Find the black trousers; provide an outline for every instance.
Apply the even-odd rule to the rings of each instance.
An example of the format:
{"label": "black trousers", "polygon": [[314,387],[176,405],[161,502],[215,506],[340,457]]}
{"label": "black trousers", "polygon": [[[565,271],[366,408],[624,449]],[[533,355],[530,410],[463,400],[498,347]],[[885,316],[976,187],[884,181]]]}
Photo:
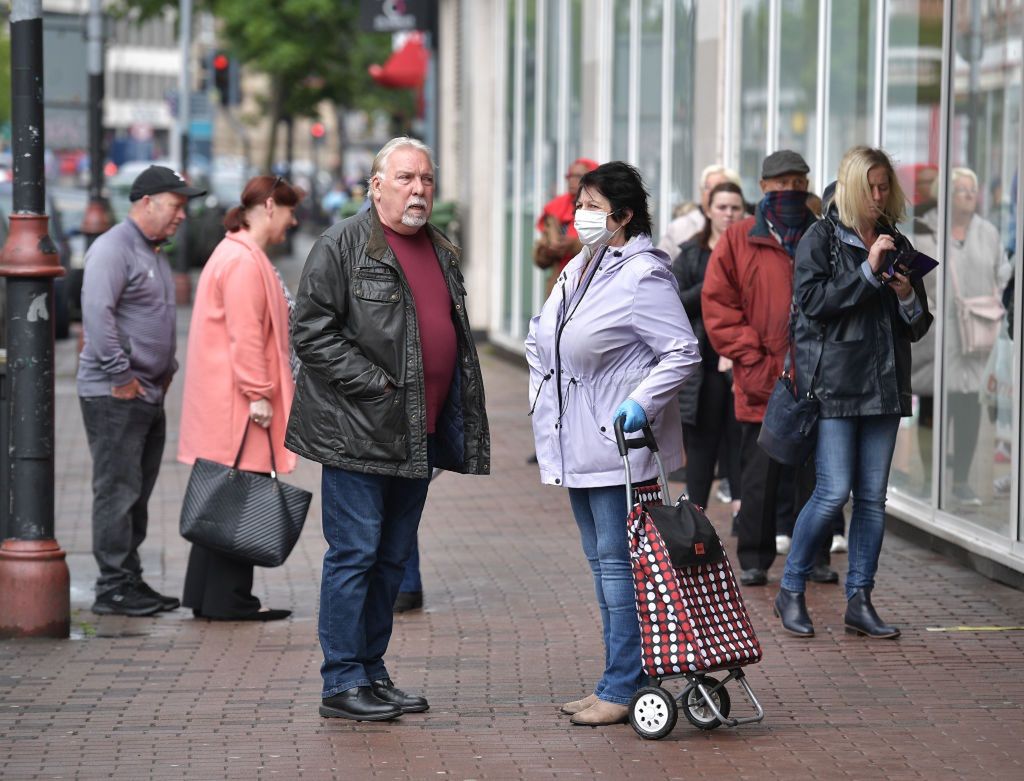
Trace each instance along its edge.
{"label": "black trousers", "polygon": [[697,425],[683,424],[683,440],[686,457],[686,481],[689,500],[703,507],[707,507],[720,453],[725,453],[725,461],[719,471],[728,477],[733,498],[740,499],[741,473],[741,429],[735,418],[733,397],[730,382],[725,374],[714,371],[707,371],[703,379],[699,394],[698,408],[699,412]]}
{"label": "black trousers", "polygon": [[[814,489],[814,465],[812,460],[799,469],[779,464],[771,459],[757,443],[761,424],[741,422],[742,442],[741,460],[743,492],[737,526],[737,553],[741,569],[770,569],[776,557],[776,533],[787,533],[791,535],[796,516]],[[830,538],[822,541],[818,563],[829,563]],[[778,532],[780,528],[788,531]]]}
{"label": "black trousers", "polygon": [[225,619],[241,618],[259,610],[261,606],[260,600],[251,593],[255,566],[228,557],[203,546],[192,544],[185,579],[182,604],[205,617]]}

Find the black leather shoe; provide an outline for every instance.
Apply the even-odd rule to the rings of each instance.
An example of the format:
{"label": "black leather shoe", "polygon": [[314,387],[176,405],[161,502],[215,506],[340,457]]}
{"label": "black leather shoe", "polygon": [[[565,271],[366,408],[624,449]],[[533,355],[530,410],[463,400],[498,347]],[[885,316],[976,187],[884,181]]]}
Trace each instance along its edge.
{"label": "black leather shoe", "polygon": [[416,592],[399,592],[394,603],[393,608],[393,613],[400,613],[423,608],[423,591]]}
{"label": "black leather shoe", "polygon": [[870,589],[856,589],[848,602],[844,622],[847,633],[864,635],[876,639],[896,638],[900,636],[900,629],[884,624],[873,607],[870,598]]}
{"label": "black leather shoe", "polygon": [[814,636],[814,628],[810,617],[807,611],[804,594],[793,592],[781,588],[774,602],[773,609],[774,614],[780,618],[784,629],[788,632],[798,637],[807,638]]}
{"label": "black leather shoe", "polygon": [[323,699],[319,708],[319,714],[326,718],[344,718],[359,721],[381,721],[390,720],[402,715],[402,709],[394,703],[386,702],[375,696],[370,686],[359,686],[347,690],[328,698]]}
{"label": "black leather shoe", "polygon": [[747,586],[764,586],[767,582],[767,574],[765,570],[756,568],[746,569],[741,571],[740,580],[741,584]]}
{"label": "black leather shoe", "polygon": [[408,694],[396,687],[390,679],[385,679],[380,681],[376,681],[371,684],[373,694],[379,699],[397,706],[405,713],[423,712],[428,710],[429,706],[428,701],[423,697]]}
{"label": "black leather shoe", "polygon": [[839,579],[838,573],[825,564],[817,564],[808,575],[808,579],[815,583],[832,584],[838,583]]}
{"label": "black leather shoe", "polygon": [[160,602],[162,611],[167,611],[174,610],[180,607],[180,601],[178,598],[161,594],[151,587],[144,581],[140,580],[135,583],[135,587],[138,592],[144,595]]}

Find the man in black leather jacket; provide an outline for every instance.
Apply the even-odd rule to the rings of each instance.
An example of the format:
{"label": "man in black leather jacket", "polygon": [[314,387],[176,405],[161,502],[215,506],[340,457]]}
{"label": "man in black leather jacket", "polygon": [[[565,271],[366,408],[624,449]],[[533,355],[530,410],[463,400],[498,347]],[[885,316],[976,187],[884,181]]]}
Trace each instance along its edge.
{"label": "man in black leather jacket", "polygon": [[319,631],[324,656],[321,716],[373,721],[428,709],[427,700],[396,689],[382,660],[392,632],[392,608],[415,538],[433,467],[469,474],[489,473],[489,436],[481,371],[466,312],[464,280],[459,269],[459,252],[440,231],[427,223],[433,205],[434,165],[429,147],[403,136],[387,143],[375,158],[370,183],[372,209],[330,227],[316,242],[308,257],[297,294],[292,338],[302,365],[285,441],[292,451],[323,464],[323,528],[329,547],[323,567]]}

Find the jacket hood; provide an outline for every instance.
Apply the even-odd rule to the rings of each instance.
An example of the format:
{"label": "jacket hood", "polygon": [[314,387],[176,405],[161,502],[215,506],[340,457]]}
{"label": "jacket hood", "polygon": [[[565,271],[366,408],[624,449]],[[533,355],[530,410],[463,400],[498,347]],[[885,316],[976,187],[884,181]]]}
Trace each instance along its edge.
{"label": "jacket hood", "polygon": [[[671,259],[666,252],[654,246],[649,235],[641,234],[632,238],[623,247],[603,247],[597,251],[606,271],[611,271],[624,263],[636,255],[645,254],[662,264],[667,268],[671,268]],[[561,277],[567,278],[580,270],[593,254],[592,250],[587,246],[569,262],[563,271]]]}

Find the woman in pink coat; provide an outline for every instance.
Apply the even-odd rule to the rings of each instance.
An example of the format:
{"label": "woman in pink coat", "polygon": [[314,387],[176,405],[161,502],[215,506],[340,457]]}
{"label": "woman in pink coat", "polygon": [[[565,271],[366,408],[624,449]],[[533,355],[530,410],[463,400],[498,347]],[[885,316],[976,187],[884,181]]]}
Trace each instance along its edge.
{"label": "woman in pink coat", "polygon": [[[238,468],[268,474],[272,469],[271,446],[278,473],[292,471],[297,457],[284,447],[284,435],[294,390],[294,374],[298,365],[289,346],[289,315],[294,302],[283,281],[265,253],[267,246],[285,241],[287,230],[296,224],[294,210],[304,193],[278,177],[256,176],[247,183],[239,205],[230,210],[223,221],[228,232],[206,263],[198,282],[189,333],[178,459],[190,465],[199,457],[231,466],[247,433]],[[251,594],[254,567],[193,543],[185,579],[183,605],[193,609],[194,616],[217,620],[275,620],[287,617],[291,611],[261,608],[260,600]]]}

